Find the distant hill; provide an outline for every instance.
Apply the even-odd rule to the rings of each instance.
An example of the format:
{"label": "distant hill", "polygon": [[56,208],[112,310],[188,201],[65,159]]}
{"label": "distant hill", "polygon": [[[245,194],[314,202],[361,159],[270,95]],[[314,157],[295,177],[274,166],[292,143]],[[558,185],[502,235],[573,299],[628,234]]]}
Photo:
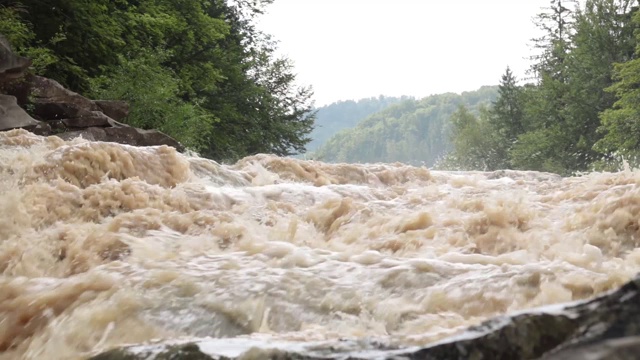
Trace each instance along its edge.
{"label": "distant hill", "polygon": [[352,128],[343,130],[336,134],[313,153],[307,156],[327,162],[350,162],[355,163],[378,162],[392,162],[399,161],[411,164],[431,166],[450,149],[448,120],[461,104],[473,111],[483,104],[487,105],[497,98],[497,86],[484,86],[475,91],[463,92],[462,94],[448,93],[429,96],[420,100],[406,99],[368,117]]}
{"label": "distant hill", "polygon": [[312,152],[322,145],[332,136],[344,129],[351,128],[355,126],[363,119],[392,105],[412,98],[407,96],[399,97],[388,97],[382,96],[362,99],[355,101],[354,100],[340,101],[318,108],[315,124],[315,128],[310,135],[312,141],[306,145],[307,153]]}

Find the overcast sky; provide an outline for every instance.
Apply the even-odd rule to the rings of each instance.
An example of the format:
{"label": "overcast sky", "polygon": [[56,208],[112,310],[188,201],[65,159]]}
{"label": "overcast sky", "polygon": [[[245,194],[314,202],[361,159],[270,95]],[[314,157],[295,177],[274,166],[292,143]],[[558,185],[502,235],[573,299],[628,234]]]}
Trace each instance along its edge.
{"label": "overcast sky", "polygon": [[474,90],[483,85],[496,85],[508,64],[521,79],[529,63],[526,59],[532,52],[529,39],[539,34],[532,20],[543,6],[548,6],[550,0],[278,0],[267,8],[268,13],[259,19],[258,27],[278,39],[281,53],[294,61],[298,82],[304,85],[313,85],[317,107],[339,100],[358,99],[382,94],[390,96],[411,95],[419,98],[433,94],[451,91],[456,92]]}

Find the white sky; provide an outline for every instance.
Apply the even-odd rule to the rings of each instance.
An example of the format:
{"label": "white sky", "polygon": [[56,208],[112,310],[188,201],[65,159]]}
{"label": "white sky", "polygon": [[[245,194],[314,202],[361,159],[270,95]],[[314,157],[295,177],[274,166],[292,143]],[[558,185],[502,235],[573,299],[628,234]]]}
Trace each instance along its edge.
{"label": "white sky", "polygon": [[496,85],[508,64],[521,80],[529,64],[527,58],[532,52],[530,39],[539,33],[532,20],[542,7],[550,5],[547,0],[276,0],[259,21],[258,27],[278,40],[281,53],[293,60],[299,85],[313,85],[317,107],[336,101],[383,95],[391,96],[412,95],[418,98],[438,93],[474,90],[483,85]]}

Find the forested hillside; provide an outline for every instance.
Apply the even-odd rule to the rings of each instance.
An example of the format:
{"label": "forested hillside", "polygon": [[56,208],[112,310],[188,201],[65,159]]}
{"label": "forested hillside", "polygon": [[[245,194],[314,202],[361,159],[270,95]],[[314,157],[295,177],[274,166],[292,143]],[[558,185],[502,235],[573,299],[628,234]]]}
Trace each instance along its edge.
{"label": "forested hillside", "polygon": [[532,83],[521,85],[508,68],[502,77],[499,97],[493,105],[478,114],[473,114],[463,107],[452,118],[452,140],[455,148],[439,166],[445,168],[490,170],[506,168],[547,171],[565,174],[596,169],[617,169],[623,158],[636,165],[640,149],[640,44],[638,1],[618,0],[590,0],[582,2],[581,6],[574,1],[551,0],[550,7],[537,16],[536,22],[545,35],[533,41],[537,51],[531,71]]}
{"label": "forested hillside", "polygon": [[312,139],[306,147],[308,152],[312,152],[328,140],[332,136],[341,130],[354,127],[362,120],[372,114],[380,111],[400,101],[409,99],[409,97],[388,97],[382,96],[362,99],[356,101],[352,100],[340,101],[335,102],[317,109],[315,125],[314,129],[309,136]]}
{"label": "forested hillside", "polygon": [[216,160],[231,160],[260,152],[288,155],[304,151],[314,120],[311,88],[295,86],[295,75],[288,59],[275,57],[276,43],[254,27],[255,20],[273,0],[240,1],[222,0],[135,0],[17,0],[0,2],[0,31],[19,53],[33,60],[33,72],[53,79],[72,90],[93,98],[129,101],[131,112],[125,122],[138,127],[158,129],[171,135],[190,148]]}
{"label": "forested hillside", "polygon": [[412,164],[424,164],[430,166],[450,148],[448,120],[461,104],[473,109],[479,109],[483,104],[487,105],[497,97],[497,87],[486,86],[476,91],[465,92],[461,94],[448,93],[430,96],[420,100],[408,99],[372,115],[358,124],[355,128],[344,130],[332,137],[311,156],[320,160],[331,162],[389,162],[400,161]]}

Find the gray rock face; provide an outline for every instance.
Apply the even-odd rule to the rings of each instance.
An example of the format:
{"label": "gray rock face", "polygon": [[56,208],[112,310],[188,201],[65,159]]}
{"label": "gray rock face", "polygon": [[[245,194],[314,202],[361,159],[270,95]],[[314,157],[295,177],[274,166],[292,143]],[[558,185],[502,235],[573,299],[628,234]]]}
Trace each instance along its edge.
{"label": "gray rock face", "polygon": [[88,140],[114,142],[136,146],[148,146],[169,145],[182,152],[185,148],[174,139],[159,131],[138,129],[119,122],[129,115],[129,106],[125,101],[92,100],[65,88],[55,80],[33,75],[23,76],[32,62],[28,59],[14,54],[5,38],[0,35],[0,93],[7,91],[20,94],[21,104],[26,103],[28,98],[32,99],[33,113],[35,119],[20,107],[15,96],[7,95],[0,95],[0,131],[23,128],[39,135],[57,135],[67,140],[80,136]]}
{"label": "gray rock face", "polygon": [[159,131],[155,130],[144,130],[132,127],[127,126],[123,127],[107,127],[103,128],[97,127],[90,127],[82,130],[65,132],[56,135],[62,139],[69,140],[78,137],[92,141],[114,142],[122,144],[137,146],[153,146],[166,145],[174,147],[179,151],[183,151],[184,147],[174,139]]}
{"label": "gray rock face", "polygon": [[101,110],[104,114],[113,119],[117,121],[121,121],[129,115],[129,107],[128,103],[124,101],[110,100],[94,100],[94,102]]}
{"label": "gray rock face", "polygon": [[33,92],[35,108],[34,112],[39,118],[52,123],[52,127],[57,130],[56,135],[64,139],[70,139],[80,136],[86,140],[113,142],[137,146],[150,146],[167,145],[173,147],[182,152],[185,148],[178,142],[162,132],[155,130],[144,130],[128,126],[113,119],[109,114],[119,119],[125,118],[129,113],[128,105],[122,101],[93,101],[65,88],[54,80],[35,76],[33,83]]}
{"label": "gray rock face", "polygon": [[72,118],[68,118],[61,120],[64,125],[71,130],[74,128],[101,127],[115,127],[126,126],[116,122],[112,119],[103,113],[99,111],[92,111],[90,112],[83,112],[81,116],[76,117]]}
{"label": "gray rock face", "polygon": [[592,360],[621,360],[636,359],[640,358],[640,336],[628,336],[630,337],[617,338],[595,343],[591,345],[578,346],[564,350],[544,358],[546,360],[583,360],[587,359]]}
{"label": "gray rock face", "polygon": [[41,123],[34,119],[26,113],[23,109],[18,106],[16,98],[14,96],[4,95],[0,95],[0,131],[3,131],[18,128],[32,129]]}
{"label": "gray rock face", "polygon": [[[461,359],[489,360],[536,359],[554,360],[603,359],[631,360],[640,358],[640,276],[636,278],[619,289],[588,301],[538,309],[509,316],[498,317],[468,329],[465,333],[422,348],[393,349],[372,341],[338,341],[312,344],[258,343],[254,340],[237,338],[233,339],[200,339],[188,342],[171,342],[118,348],[93,356],[92,360],[107,360],[168,359],[181,360],[258,358],[273,359],[420,359],[428,360]],[[229,346],[236,350],[230,355]]]}
{"label": "gray rock face", "polygon": [[45,120],[52,120],[68,118],[80,118],[94,111],[100,111],[100,109],[93,101],[65,88],[55,80],[50,79],[38,76],[33,77],[32,90],[33,101],[35,106],[35,114]]}
{"label": "gray rock face", "polygon": [[21,78],[24,74],[31,64],[31,60],[21,56],[16,55],[12,50],[10,45],[4,36],[0,35],[0,82]]}

